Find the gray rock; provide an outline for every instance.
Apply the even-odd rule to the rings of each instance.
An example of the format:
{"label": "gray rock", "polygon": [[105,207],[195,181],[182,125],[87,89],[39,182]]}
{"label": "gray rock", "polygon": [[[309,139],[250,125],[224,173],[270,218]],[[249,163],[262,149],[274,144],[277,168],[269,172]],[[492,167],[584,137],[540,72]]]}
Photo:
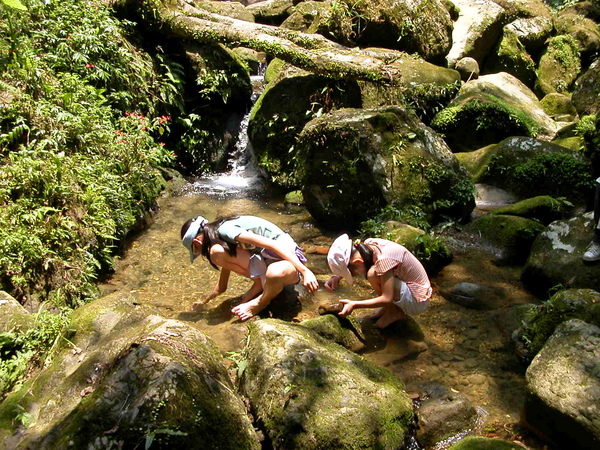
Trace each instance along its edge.
{"label": "gray rock", "polygon": [[557,328],[542,350],[537,354],[526,373],[527,382],[531,393],[526,401],[524,417],[527,423],[561,446],[572,448],[598,448],[600,444],[600,328],[582,321],[574,319],[564,323]]}

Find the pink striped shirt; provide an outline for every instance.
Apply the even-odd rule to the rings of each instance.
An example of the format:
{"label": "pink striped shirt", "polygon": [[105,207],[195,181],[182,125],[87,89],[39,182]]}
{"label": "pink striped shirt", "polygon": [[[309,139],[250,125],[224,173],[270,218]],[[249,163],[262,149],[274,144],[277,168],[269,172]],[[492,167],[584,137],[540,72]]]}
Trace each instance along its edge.
{"label": "pink striped shirt", "polygon": [[406,283],[416,301],[421,302],[428,300],[432,294],[432,290],[429,278],[424,268],[418,259],[407,249],[403,246],[394,242],[388,240],[376,238],[365,239],[364,243],[374,248],[374,268],[376,275],[381,276],[388,271],[393,270],[393,275]]}

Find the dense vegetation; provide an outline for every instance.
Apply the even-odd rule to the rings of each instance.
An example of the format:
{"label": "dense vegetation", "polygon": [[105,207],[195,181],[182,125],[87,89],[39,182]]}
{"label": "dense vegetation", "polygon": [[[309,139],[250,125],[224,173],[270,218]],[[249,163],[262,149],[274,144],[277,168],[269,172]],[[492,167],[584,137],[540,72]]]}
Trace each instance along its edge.
{"label": "dense vegetation", "polygon": [[[174,163],[175,155],[169,148],[169,135],[176,119],[182,125],[191,119],[183,113],[183,83],[178,72],[180,67],[157,48],[152,55],[135,46],[133,22],[115,19],[100,0],[0,0],[0,223],[0,288],[22,302],[47,303],[50,309],[70,309],[95,297],[97,276],[110,270],[120,242],[154,206],[164,183],[161,169]],[[66,313],[50,314],[44,312],[34,315],[33,323],[0,333],[0,393],[10,388],[26,372],[34,356],[41,363],[40,352],[50,348],[65,322]]]}

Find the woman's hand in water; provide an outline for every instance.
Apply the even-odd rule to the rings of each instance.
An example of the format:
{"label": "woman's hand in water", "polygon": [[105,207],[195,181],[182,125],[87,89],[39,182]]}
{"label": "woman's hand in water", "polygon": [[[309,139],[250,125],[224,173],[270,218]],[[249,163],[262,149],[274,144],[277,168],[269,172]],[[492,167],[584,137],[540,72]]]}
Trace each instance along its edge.
{"label": "woman's hand in water", "polygon": [[335,275],[332,275],[324,284],[324,286],[327,291],[332,292],[336,290],[339,285],[339,283],[341,278]]}
{"label": "woman's hand in water", "polygon": [[337,314],[343,317],[347,316],[347,315],[351,314],[357,302],[349,299],[342,299],[338,301],[343,305],[343,309]]}
{"label": "woman's hand in water", "polygon": [[303,280],[303,284],[309,293],[313,293],[319,289],[319,284],[313,272],[308,269],[302,274]]}

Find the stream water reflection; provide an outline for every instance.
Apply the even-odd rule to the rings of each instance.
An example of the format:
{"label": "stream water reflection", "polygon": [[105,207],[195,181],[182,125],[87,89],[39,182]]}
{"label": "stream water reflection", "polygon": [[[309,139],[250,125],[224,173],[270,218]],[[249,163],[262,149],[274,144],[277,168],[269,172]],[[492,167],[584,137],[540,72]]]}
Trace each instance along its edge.
{"label": "stream water reflection", "polygon": [[[491,311],[473,311],[448,302],[438,292],[461,281],[491,283],[511,294],[506,305],[534,301],[519,285],[519,270],[495,266],[486,252],[470,249],[455,254],[455,260],[432,280],[435,290],[431,308],[415,318],[418,332],[407,333],[401,326],[394,326],[384,332],[385,340],[376,349],[365,354],[366,358],[394,372],[403,379],[409,393],[420,394],[422,383],[430,381],[441,383],[456,392],[461,392],[484,411],[481,433],[492,432],[502,437],[514,438],[525,391],[523,371],[508,346],[509,338],[500,325],[506,321],[503,315],[507,308]],[[287,211],[281,200],[215,193],[190,192],[189,186],[185,195],[170,195],[160,199],[160,210],[151,226],[134,240],[118,262],[115,275],[100,287],[103,295],[117,290],[134,293],[140,302],[156,307],[163,316],[188,322],[212,337],[223,354],[241,349],[247,326],[230,313],[230,309],[250,286],[250,281],[233,274],[228,291],[207,304],[204,310],[196,313],[189,310],[192,302],[207,295],[217,281],[218,273],[203,258],[190,265],[187,253],[179,238],[180,228],[185,219],[201,214],[210,220],[222,215],[238,213],[258,215],[278,224],[290,233],[305,250],[309,259],[309,266],[322,284],[329,276],[324,251],[336,235],[320,231],[306,210]],[[317,305],[334,302],[341,298],[367,298],[371,292],[364,279],[351,288],[343,287],[336,293],[328,293],[322,288],[314,294],[301,296],[302,306],[285,320],[300,321],[317,315]],[[358,314],[367,314],[370,310],[358,310]]]}

